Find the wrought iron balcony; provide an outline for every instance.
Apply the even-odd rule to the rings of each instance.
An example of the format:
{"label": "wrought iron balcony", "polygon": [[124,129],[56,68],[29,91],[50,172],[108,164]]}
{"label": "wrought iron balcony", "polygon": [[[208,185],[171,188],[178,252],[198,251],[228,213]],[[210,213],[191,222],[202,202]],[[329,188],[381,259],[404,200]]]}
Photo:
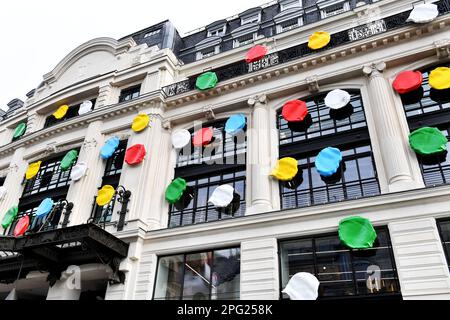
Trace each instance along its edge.
{"label": "wrought iron balcony", "polygon": [[[307,43],[305,43],[269,54],[262,60],[249,64],[242,60],[216,69],[210,70],[216,73],[219,81],[224,81],[271,67],[275,65],[279,65],[310,55],[346,44],[355,41],[367,38],[411,24],[406,21],[409,16],[410,11],[407,11],[354,28],[349,29],[333,34],[330,43],[324,48],[320,50],[313,50],[309,49]],[[162,88],[163,94],[167,97],[171,97],[195,90],[195,83],[198,75],[194,75],[185,80],[166,86]],[[450,12],[450,5],[448,0],[441,0],[436,2],[441,16]],[[371,3],[376,1],[370,0],[365,3]],[[304,25],[309,24],[306,21]]]}

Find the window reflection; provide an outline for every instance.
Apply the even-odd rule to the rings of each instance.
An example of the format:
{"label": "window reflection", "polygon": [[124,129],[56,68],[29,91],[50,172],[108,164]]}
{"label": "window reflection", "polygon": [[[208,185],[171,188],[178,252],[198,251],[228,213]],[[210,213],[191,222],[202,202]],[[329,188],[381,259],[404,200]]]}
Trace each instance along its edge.
{"label": "window reflection", "polygon": [[165,300],[172,299],[195,300],[230,300],[239,299],[240,295],[240,248],[228,249],[173,256],[160,258],[158,266],[158,270],[155,289],[154,299]]}

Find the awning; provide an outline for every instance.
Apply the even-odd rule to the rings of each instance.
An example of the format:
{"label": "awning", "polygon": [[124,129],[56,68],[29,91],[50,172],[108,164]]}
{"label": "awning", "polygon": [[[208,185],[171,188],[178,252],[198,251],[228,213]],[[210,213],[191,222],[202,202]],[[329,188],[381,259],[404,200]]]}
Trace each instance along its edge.
{"label": "awning", "polygon": [[110,265],[115,273],[115,278],[123,282],[125,277],[118,272],[119,262],[127,256],[129,245],[101,228],[94,224],[87,224],[31,234],[19,238],[0,236],[0,282],[7,283],[13,283],[18,277],[18,273],[21,272],[20,277],[25,277],[28,272],[37,270],[50,272],[52,279],[59,279],[60,273],[65,270],[71,265],[80,265],[92,263],[101,263]]}

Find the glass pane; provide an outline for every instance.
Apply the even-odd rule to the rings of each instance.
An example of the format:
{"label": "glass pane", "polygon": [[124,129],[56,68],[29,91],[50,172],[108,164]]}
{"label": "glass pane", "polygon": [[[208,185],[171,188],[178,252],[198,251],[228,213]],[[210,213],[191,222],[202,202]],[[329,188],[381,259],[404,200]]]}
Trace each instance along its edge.
{"label": "glass pane", "polygon": [[211,299],[218,300],[216,299],[225,300],[232,300],[239,299],[240,295],[240,248],[235,248],[233,249],[229,249],[217,251],[214,252],[214,265],[212,277],[212,290]]}
{"label": "glass pane", "polygon": [[211,279],[212,252],[205,252],[201,253],[191,254],[186,256],[184,282],[183,299],[188,300],[205,300],[210,299]]}
{"label": "glass pane", "polygon": [[181,295],[182,286],[183,264],[183,255],[176,255],[178,256],[164,257],[159,260],[157,276],[156,278],[155,295],[154,294],[155,299],[164,299],[169,300],[180,299]]}

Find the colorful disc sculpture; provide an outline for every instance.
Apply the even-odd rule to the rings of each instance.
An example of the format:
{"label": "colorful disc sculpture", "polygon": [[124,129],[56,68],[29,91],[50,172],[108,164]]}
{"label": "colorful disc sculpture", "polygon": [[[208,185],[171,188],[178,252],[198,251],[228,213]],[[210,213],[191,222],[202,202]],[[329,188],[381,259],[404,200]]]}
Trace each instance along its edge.
{"label": "colorful disc sculpture", "polygon": [[20,123],[15,129],[14,133],[13,134],[13,138],[16,139],[22,136],[23,136],[26,131],[26,127],[27,127],[26,123]]}
{"label": "colorful disc sculpture", "polygon": [[432,88],[437,90],[441,90],[450,89],[450,68],[446,67],[439,67],[430,72],[429,79],[429,83]]}
{"label": "colorful disc sculpture", "polygon": [[297,175],[298,171],[298,163],[296,159],[288,157],[287,157],[279,160],[278,160],[276,165],[274,169],[271,174],[273,176],[277,179],[281,181],[289,181],[291,180]]}
{"label": "colorful disc sculpture", "polygon": [[255,62],[260,60],[266,55],[268,51],[266,47],[261,45],[256,45],[247,52],[245,60],[248,64],[249,63]]}
{"label": "colorful disc sculpture", "polygon": [[308,114],[308,109],[306,103],[306,102],[299,100],[293,100],[285,103],[282,109],[282,115],[285,120],[289,122],[300,122],[304,120]]}
{"label": "colorful disc sculpture", "polygon": [[175,149],[181,149],[188,145],[191,141],[191,134],[188,130],[182,129],[177,131],[172,134],[172,144]]}
{"label": "colorful disc sculpture", "polygon": [[129,165],[137,165],[141,163],[144,159],[146,155],[146,150],[144,145],[140,144],[137,144],[127,149],[125,156],[125,162]]}
{"label": "colorful disc sculpture", "polygon": [[110,203],[115,193],[115,188],[110,185],[104,185],[98,192],[98,194],[96,200],[97,205],[102,206],[104,206]]}
{"label": "colorful disc sculpture", "polygon": [[3,229],[7,229],[9,227],[16,217],[18,213],[18,206],[14,206],[8,210],[4,216],[1,223]]}
{"label": "colorful disc sculpture", "polygon": [[207,90],[216,87],[218,80],[216,73],[212,72],[206,72],[198,77],[196,80],[196,88],[200,90]]}
{"label": "colorful disc sculpture", "polygon": [[90,101],[84,101],[80,106],[78,112],[79,115],[83,115],[88,113],[92,111],[93,103]]}
{"label": "colorful disc sculpture", "polygon": [[408,22],[411,21],[417,23],[427,23],[433,21],[439,14],[438,8],[437,5],[428,3],[430,4],[422,4],[415,6],[413,10],[411,12],[407,20]]}
{"label": "colorful disc sculpture", "polygon": [[36,213],[35,212],[36,217],[41,217],[46,215],[51,212],[52,209],[54,204],[53,200],[51,198],[47,198],[43,200],[38,207]]}
{"label": "colorful disc sculpture", "polygon": [[329,147],[324,149],[320,152],[316,158],[315,163],[316,168],[319,173],[322,177],[330,177],[335,174],[338,170],[340,166],[342,159],[342,155],[340,150],[336,148]]}
{"label": "colorful disc sculpture", "polygon": [[110,158],[114,153],[117,149],[120,143],[120,141],[118,137],[112,137],[106,141],[103,147],[101,148],[100,153],[101,158],[106,159]]}
{"label": "colorful disc sculpture", "polygon": [[332,91],[327,94],[324,101],[326,106],[330,108],[331,109],[336,110],[341,109],[346,106],[350,103],[351,98],[350,94],[346,91],[338,89]]}
{"label": "colorful disc sculpture", "polygon": [[311,35],[309,39],[308,46],[310,49],[315,50],[320,49],[326,46],[330,42],[331,38],[330,34],[326,32],[320,31],[318,31]]}
{"label": "colorful disc sculpture", "polygon": [[447,139],[443,133],[437,128],[424,127],[412,132],[409,136],[409,143],[412,149],[417,153],[421,155],[432,155],[441,153],[447,150]]}
{"label": "colorful disc sculpture", "polygon": [[19,237],[24,235],[28,228],[30,224],[30,219],[28,215],[26,215],[19,219],[14,229],[14,231],[13,233],[15,237]]}
{"label": "colorful disc sculpture", "polygon": [[140,132],[146,129],[148,126],[150,122],[150,117],[146,114],[138,114],[134,119],[132,125],[132,130],[135,132]]}
{"label": "colorful disc sculpture", "polygon": [[285,288],[282,292],[286,294],[290,297],[290,300],[317,300],[318,296],[318,291],[320,284],[319,280],[313,275],[309,273],[301,272],[294,275],[289,281]]}
{"label": "colorful disc sculpture", "polygon": [[34,163],[32,163],[30,164],[26,172],[26,180],[29,180],[35,177],[38,173],[39,172],[42,161],[38,161]]}
{"label": "colorful disc sculpture", "polygon": [[73,167],[72,168],[70,178],[70,179],[74,181],[78,181],[83,177],[84,177],[87,171],[87,164],[84,162],[79,162]]}
{"label": "colorful disc sculpture", "polygon": [[215,189],[213,193],[209,199],[208,202],[212,203],[216,207],[222,208],[226,207],[232,203],[234,196],[234,191],[235,191],[233,187],[229,185],[221,185]]}
{"label": "colorful disc sculpture", "polygon": [[202,128],[196,132],[193,138],[193,143],[194,147],[200,147],[205,146],[211,143],[212,141],[214,132],[212,128]]}
{"label": "colorful disc sculpture", "polygon": [[60,119],[61,119],[66,115],[69,108],[69,106],[67,105],[63,105],[59,107],[53,114],[54,117],[59,120]]}
{"label": "colorful disc sculpture", "polygon": [[393,83],[393,88],[400,94],[406,94],[408,93],[416,90],[422,86],[423,78],[422,73],[418,71],[406,71],[399,73]]}
{"label": "colorful disc sculpture", "polygon": [[242,114],[238,114],[230,117],[227,121],[225,125],[225,132],[231,135],[232,136],[234,136],[242,132],[246,125],[246,117]]}
{"label": "colorful disc sculpture", "polygon": [[347,246],[354,249],[360,249],[371,248],[377,237],[377,235],[370,221],[364,218],[360,217],[350,217],[342,220],[339,224],[339,237],[342,242]]}
{"label": "colorful disc sculpture", "polygon": [[182,178],[175,178],[177,179],[173,180],[166,190],[165,195],[166,200],[171,204],[174,204],[179,201],[182,197],[187,187],[187,185],[186,181]]}
{"label": "colorful disc sculpture", "polygon": [[66,171],[71,168],[73,164],[74,164],[78,156],[78,151],[76,150],[70,150],[61,161],[60,167],[62,171]]}

